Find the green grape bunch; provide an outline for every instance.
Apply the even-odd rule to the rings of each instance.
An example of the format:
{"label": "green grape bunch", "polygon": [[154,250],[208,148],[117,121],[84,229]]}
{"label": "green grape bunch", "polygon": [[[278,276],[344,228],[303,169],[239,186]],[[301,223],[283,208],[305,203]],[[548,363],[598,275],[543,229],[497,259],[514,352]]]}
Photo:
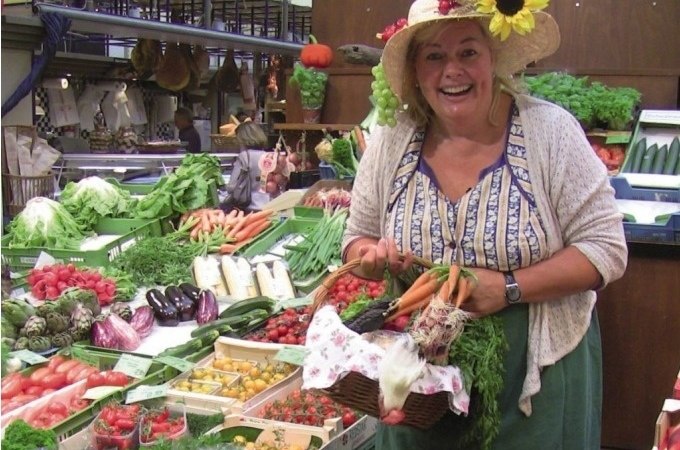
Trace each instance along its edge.
{"label": "green grape bunch", "polygon": [[385,77],[385,73],[381,62],[372,68],[372,72],[374,80],[371,84],[373,98],[377,108],[378,116],[377,121],[378,125],[382,126],[386,125],[393,128],[396,124],[396,113],[398,108],[400,108],[400,101],[389,86]]}

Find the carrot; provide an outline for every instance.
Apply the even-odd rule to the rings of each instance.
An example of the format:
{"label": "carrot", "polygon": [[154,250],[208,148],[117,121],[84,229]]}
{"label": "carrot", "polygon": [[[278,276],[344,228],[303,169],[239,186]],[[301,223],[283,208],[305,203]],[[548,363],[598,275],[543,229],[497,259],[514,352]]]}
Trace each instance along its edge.
{"label": "carrot", "polygon": [[439,291],[439,297],[446,303],[449,299],[451,294],[450,287],[450,283],[448,279],[442,283],[442,284]]}
{"label": "carrot", "polygon": [[426,298],[435,293],[438,284],[437,280],[433,278],[417,288],[401,296],[397,305],[397,311],[401,314],[403,314],[402,310]]}
{"label": "carrot", "polygon": [[256,235],[267,227],[269,226],[270,222],[266,217],[257,221],[251,223],[245,226],[237,233],[234,236],[237,242],[241,242]]}
{"label": "carrot", "polygon": [[468,278],[463,277],[459,280],[458,287],[459,285],[458,293],[456,298],[455,303],[456,308],[459,308],[462,304],[469,296],[471,294],[473,285]]}
{"label": "carrot", "polygon": [[452,264],[449,269],[448,282],[449,280],[450,284],[449,288],[450,290],[448,299],[455,292],[459,281],[460,275],[460,268],[457,264]]}
{"label": "carrot", "polygon": [[418,309],[426,307],[432,299],[432,294],[425,297],[414,303],[413,303],[406,307],[393,314],[386,319],[386,323],[394,320],[401,315],[410,314],[414,311]]}
{"label": "carrot", "polygon": [[238,220],[237,217],[238,211],[234,209],[230,212],[230,213],[225,216],[224,223],[225,226],[234,226]]}
{"label": "carrot", "polygon": [[273,210],[270,210],[266,209],[257,212],[251,213],[247,216],[245,218],[246,222],[246,226],[247,225],[253,222],[258,221],[264,218],[268,218],[272,213],[273,215]]}
{"label": "carrot", "polygon": [[236,233],[238,233],[246,224],[245,225],[245,220],[242,216],[240,219],[237,218],[230,231],[227,236],[228,237],[235,237]]}
{"label": "carrot", "polygon": [[429,272],[425,270],[403,294],[407,294],[413,290],[416,289],[432,279],[433,278]]}
{"label": "carrot", "polygon": [[212,225],[210,219],[209,212],[205,211],[201,217],[201,227],[203,232],[208,233],[212,230]]}
{"label": "carrot", "polygon": [[203,208],[201,209],[195,210],[191,212],[191,217],[195,217],[200,219],[203,214],[205,211],[205,209]]}
{"label": "carrot", "polygon": [[190,216],[190,214],[189,212],[185,212],[180,218],[180,224],[181,224],[187,221]]}
{"label": "carrot", "polygon": [[195,241],[198,239],[198,234],[201,230],[201,227],[199,223],[198,225],[193,228],[190,233],[190,240]]}
{"label": "carrot", "polygon": [[222,244],[219,249],[220,254],[230,254],[234,252],[238,247],[237,245],[226,243],[228,244]]}

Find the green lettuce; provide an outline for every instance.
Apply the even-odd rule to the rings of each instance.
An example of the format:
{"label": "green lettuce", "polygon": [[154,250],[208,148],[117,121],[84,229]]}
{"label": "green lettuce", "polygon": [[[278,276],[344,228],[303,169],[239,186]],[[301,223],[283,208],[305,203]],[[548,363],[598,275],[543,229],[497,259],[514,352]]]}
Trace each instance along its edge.
{"label": "green lettuce", "polygon": [[9,225],[9,247],[36,247],[78,249],[86,234],[68,211],[62,205],[55,201],[44,197],[37,197],[28,201],[23,211],[16,216]]}
{"label": "green lettuce", "polygon": [[68,182],[60,196],[60,202],[66,209],[84,229],[92,230],[98,221],[103,217],[125,218],[129,217],[134,208],[135,202],[131,197],[130,193],[98,177],[94,176],[85,178],[77,182]]}

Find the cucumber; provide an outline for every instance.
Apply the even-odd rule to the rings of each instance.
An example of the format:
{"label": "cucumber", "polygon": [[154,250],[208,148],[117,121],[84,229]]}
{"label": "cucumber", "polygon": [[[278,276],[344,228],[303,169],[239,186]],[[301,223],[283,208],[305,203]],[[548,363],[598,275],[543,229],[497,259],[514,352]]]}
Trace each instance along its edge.
{"label": "cucumber", "polygon": [[658,150],[657,144],[653,144],[645,151],[640,168],[639,173],[651,173],[653,161]]}
{"label": "cucumber", "polygon": [[664,168],[668,153],[668,146],[663,144],[656,153],[652,167],[651,173],[656,174],[662,174]]}
{"label": "cucumber", "polygon": [[275,305],[275,301],[268,297],[260,296],[261,297],[256,297],[239,301],[232,304],[219,315],[220,319],[224,319],[224,318],[240,316],[256,309],[263,309],[272,312]]}
{"label": "cucumber", "polygon": [[635,157],[631,165],[629,172],[635,173],[639,173],[642,161],[647,147],[646,144],[646,138],[642,138],[635,146],[636,149],[634,155],[630,155]]}
{"label": "cucumber", "polygon": [[676,175],[680,175],[680,157],[679,157],[674,170],[674,174]]}
{"label": "cucumber", "polygon": [[197,352],[208,346],[211,346],[220,335],[218,331],[208,331],[199,337],[196,337],[180,345],[165,350],[157,356],[165,356],[184,357]]}
{"label": "cucumber", "polygon": [[624,163],[621,168],[619,172],[630,172],[638,147],[638,143],[630,145],[629,149],[627,150]]}
{"label": "cucumber", "polygon": [[664,167],[663,174],[668,175],[673,175],[674,170],[680,157],[680,139],[676,136],[671,143]]}

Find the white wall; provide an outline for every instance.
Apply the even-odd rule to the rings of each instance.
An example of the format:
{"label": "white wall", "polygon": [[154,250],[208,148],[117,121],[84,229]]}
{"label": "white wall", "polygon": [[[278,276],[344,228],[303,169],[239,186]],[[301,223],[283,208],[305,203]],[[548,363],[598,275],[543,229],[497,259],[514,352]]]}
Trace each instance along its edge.
{"label": "white wall", "polygon": [[[2,48],[0,55],[0,60],[2,65],[1,84],[2,103],[13,94],[16,89],[23,80],[29,74],[31,67],[31,52],[26,50],[21,50]],[[31,93],[29,93],[6,115],[1,120],[2,125],[32,125],[33,120],[32,115],[32,106]]]}

